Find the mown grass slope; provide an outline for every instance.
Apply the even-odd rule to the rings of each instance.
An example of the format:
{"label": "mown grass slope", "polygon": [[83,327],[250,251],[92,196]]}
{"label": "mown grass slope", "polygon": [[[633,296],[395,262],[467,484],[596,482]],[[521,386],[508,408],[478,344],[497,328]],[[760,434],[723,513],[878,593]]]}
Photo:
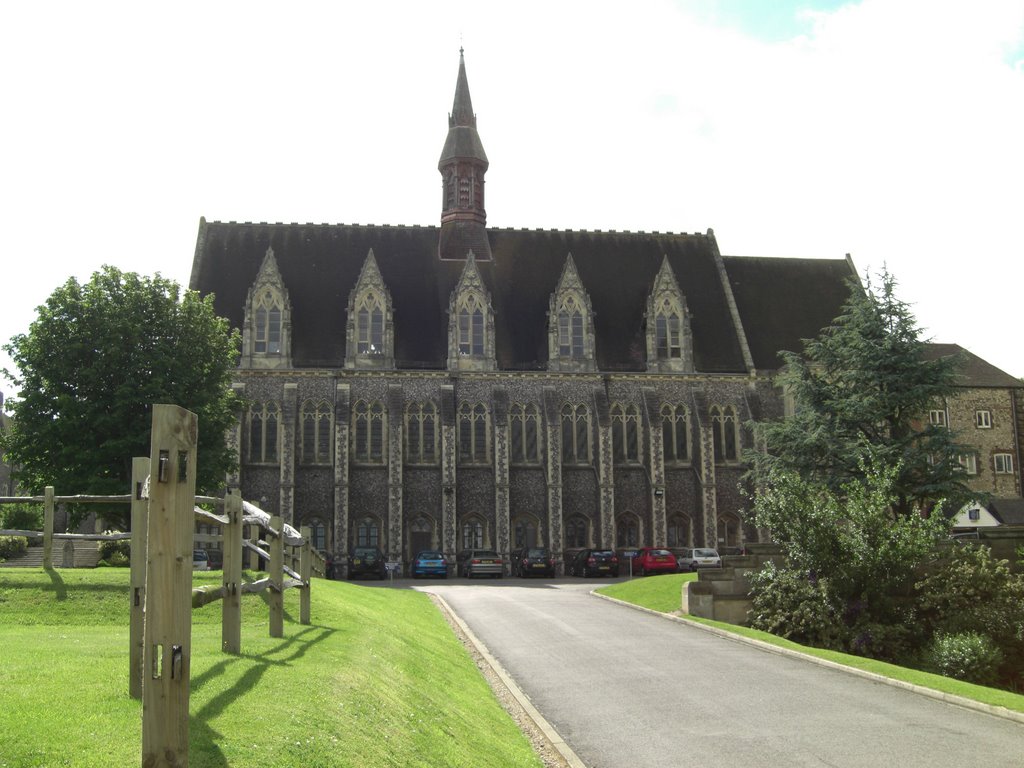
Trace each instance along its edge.
{"label": "mown grass slope", "polygon": [[[298,592],[286,591],[285,638],[268,637],[268,609],[259,595],[244,598],[242,653],[236,657],[220,651],[220,603],[193,610],[190,717],[190,766],[326,767],[331,766],[541,766],[526,738],[500,706],[467,653],[426,595],[413,591],[373,588],[319,580],[313,584],[311,626],[298,625]],[[116,569],[42,571],[0,568],[0,768],[48,766],[128,766],[141,764],[141,704],[128,696],[128,570]],[[196,574],[195,584],[219,582],[219,574]]]}

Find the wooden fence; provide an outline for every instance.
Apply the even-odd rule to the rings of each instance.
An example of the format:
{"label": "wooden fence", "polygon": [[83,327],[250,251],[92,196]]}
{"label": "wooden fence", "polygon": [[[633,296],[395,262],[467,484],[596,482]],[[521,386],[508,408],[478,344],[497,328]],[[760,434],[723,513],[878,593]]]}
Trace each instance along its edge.
{"label": "wooden fence", "polygon": [[[177,406],[154,404],[151,456],[133,458],[132,494],[120,496],[59,496],[48,486],[42,496],[0,497],[0,504],[37,503],[44,504],[44,531],[0,530],[0,534],[43,539],[43,568],[51,569],[53,540],[131,540],[129,694],[143,701],[143,766],[188,766],[188,714],[191,626],[191,609],[222,600],[222,650],[227,653],[241,653],[241,596],[268,591],[270,637],[283,637],[283,593],[290,588],[300,589],[300,624],[309,625],[311,575],[325,575],[325,559],[311,547],[311,533],[308,526],[299,531],[241,499],[237,492],[227,492],[223,498],[195,496],[196,415]],[[53,533],[54,511],[58,503],[131,503],[131,533],[95,534]],[[220,526],[223,556],[222,585],[192,588],[192,558],[196,520]],[[248,553],[252,570],[257,570],[260,558],[267,563],[266,577],[247,583],[242,580],[243,560]],[[247,525],[254,534],[245,541],[242,527]],[[220,513],[203,510],[197,504],[212,506]]]}

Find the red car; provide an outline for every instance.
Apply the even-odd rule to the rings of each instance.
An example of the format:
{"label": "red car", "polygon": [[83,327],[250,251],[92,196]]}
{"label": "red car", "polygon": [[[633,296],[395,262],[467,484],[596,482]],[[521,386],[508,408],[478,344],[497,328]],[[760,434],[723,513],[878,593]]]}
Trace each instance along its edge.
{"label": "red car", "polygon": [[633,558],[633,574],[643,576],[654,574],[676,573],[678,568],[675,555],[667,549],[650,547],[642,547]]}

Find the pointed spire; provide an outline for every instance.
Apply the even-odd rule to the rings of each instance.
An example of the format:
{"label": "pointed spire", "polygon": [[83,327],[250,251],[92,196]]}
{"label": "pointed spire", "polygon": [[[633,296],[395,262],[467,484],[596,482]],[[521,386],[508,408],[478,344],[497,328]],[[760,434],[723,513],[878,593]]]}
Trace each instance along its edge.
{"label": "pointed spire", "polygon": [[460,46],[460,62],[456,89],[452,111],[449,117],[449,127],[464,126],[476,128],[476,116],[473,110],[465,68],[464,51]]}

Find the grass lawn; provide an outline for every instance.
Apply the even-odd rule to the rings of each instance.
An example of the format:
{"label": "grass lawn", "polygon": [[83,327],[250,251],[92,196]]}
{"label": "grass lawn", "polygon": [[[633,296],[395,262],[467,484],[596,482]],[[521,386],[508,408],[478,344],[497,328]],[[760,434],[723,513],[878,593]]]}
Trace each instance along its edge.
{"label": "grass lawn", "polygon": [[[220,603],[193,610],[190,715],[190,766],[324,767],[342,766],[542,766],[526,738],[500,706],[476,666],[427,596],[415,591],[372,588],[319,580],[313,583],[311,626],[298,625],[298,592],[285,593],[285,638],[268,637],[268,609],[262,597],[250,595],[243,599],[242,654],[233,657],[220,651]],[[0,569],[0,768],[71,766],[128,766],[141,764],[141,703],[128,697],[128,569],[54,570]],[[194,574],[195,584],[219,583],[220,573]]]}
{"label": "grass lawn", "polygon": [[[714,627],[738,635],[762,641],[776,646],[798,651],[805,654],[894,679],[1015,711],[1024,712],[1024,696],[999,689],[990,688],[858,656],[801,645],[765,632],[722,622],[686,616],[688,620]],[[601,594],[663,613],[674,613],[680,610],[682,583],[696,579],[697,574],[676,574],[629,580],[598,589]]]}

